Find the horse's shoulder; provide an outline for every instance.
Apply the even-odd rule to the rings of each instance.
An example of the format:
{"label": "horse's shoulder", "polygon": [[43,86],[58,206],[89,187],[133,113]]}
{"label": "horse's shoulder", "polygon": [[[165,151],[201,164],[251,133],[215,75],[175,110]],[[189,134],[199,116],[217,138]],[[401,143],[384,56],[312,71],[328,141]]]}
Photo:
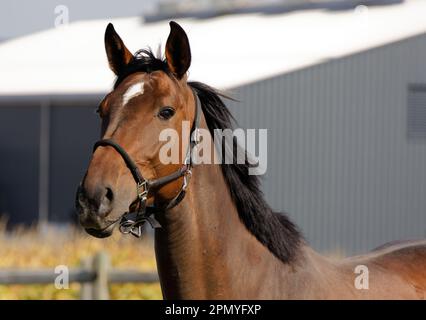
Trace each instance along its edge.
{"label": "horse's shoulder", "polygon": [[370,263],[393,274],[397,274],[407,281],[416,291],[419,297],[426,299],[426,240],[422,241],[414,241],[400,242],[384,246],[381,249],[371,252],[376,255],[369,259]]}
{"label": "horse's shoulder", "polygon": [[[422,268],[426,270],[426,240],[412,240],[408,241],[394,241],[378,247],[366,254],[347,258],[346,261],[351,263],[373,265],[386,269],[403,269],[407,270],[414,269],[419,270]],[[423,271],[424,275],[426,279],[426,271]]]}
{"label": "horse's shoulder", "polygon": [[396,241],[388,243],[376,248],[370,252],[371,258],[377,261],[381,261],[389,263],[393,261],[404,262],[414,262],[413,259],[417,262],[421,262],[426,264],[426,240],[410,240],[408,241]]}
{"label": "horse's shoulder", "polygon": [[402,249],[413,246],[418,247],[416,246],[425,247],[426,245],[426,240],[396,240],[394,241],[388,242],[373,249],[372,252],[374,252],[384,250],[388,250],[392,251]]}
{"label": "horse's shoulder", "polygon": [[366,254],[354,257],[350,257],[346,259],[346,263],[352,266],[357,265],[366,265],[371,272],[373,277],[378,274],[387,274],[390,276],[396,276],[411,286],[415,291],[417,296],[422,299],[426,299],[426,239],[419,241],[398,241],[383,245]]}

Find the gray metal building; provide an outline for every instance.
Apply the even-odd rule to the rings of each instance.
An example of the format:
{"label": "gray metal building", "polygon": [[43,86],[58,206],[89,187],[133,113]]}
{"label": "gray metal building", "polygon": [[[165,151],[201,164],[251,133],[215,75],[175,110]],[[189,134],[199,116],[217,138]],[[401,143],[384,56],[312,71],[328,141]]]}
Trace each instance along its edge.
{"label": "gray metal building", "polygon": [[[265,195],[274,208],[286,211],[301,226],[307,238],[319,250],[342,250],[353,253],[377,246],[387,241],[402,239],[426,238],[426,33],[406,40],[381,47],[238,88],[235,95],[242,103],[228,103],[243,127],[268,129],[268,168],[264,183]],[[415,116],[415,122],[409,116]]]}
{"label": "gray metal building", "polygon": [[0,97],[0,216],[6,217],[11,224],[26,224],[52,222],[57,223],[68,223],[76,219],[74,209],[74,197],[77,186],[84,173],[90,158],[93,142],[97,140],[99,136],[100,128],[98,115],[94,112],[100,97],[89,95],[85,96],[50,96]]}

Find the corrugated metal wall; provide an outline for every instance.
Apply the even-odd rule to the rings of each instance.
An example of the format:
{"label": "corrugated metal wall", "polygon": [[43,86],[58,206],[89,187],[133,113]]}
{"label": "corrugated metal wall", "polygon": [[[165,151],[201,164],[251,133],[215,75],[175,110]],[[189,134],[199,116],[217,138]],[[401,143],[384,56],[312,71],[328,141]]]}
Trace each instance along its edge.
{"label": "corrugated metal wall", "polygon": [[99,139],[100,133],[100,122],[99,117],[95,112],[99,99],[95,102],[88,101],[80,105],[60,103],[53,103],[51,108],[50,159],[49,192],[49,221],[54,222],[63,222],[76,221],[77,217],[75,211],[75,195],[77,187],[84,175],[91,157],[92,151],[93,143]]}
{"label": "corrugated metal wall", "polygon": [[39,184],[39,162],[40,110],[35,103],[35,106],[2,106],[0,109],[0,219],[7,218],[10,223],[21,223],[29,221],[37,221],[39,204],[38,200],[39,196],[38,190]]}
{"label": "corrugated metal wall", "polygon": [[[45,106],[34,98],[24,102],[0,102],[0,219],[7,218],[10,225],[23,224],[30,224],[47,221],[57,223],[65,223],[76,221],[74,206],[76,189],[84,174],[90,159],[93,143],[99,138],[100,128],[99,116],[94,111],[99,101],[99,97],[80,98],[81,102],[76,102],[62,97],[60,101],[52,100]],[[47,119],[42,120],[43,106],[49,109]],[[42,143],[45,138],[42,134],[43,126],[46,126],[48,139]],[[45,152],[45,173],[41,168],[42,156]],[[41,147],[43,143],[47,145],[46,150]]]}
{"label": "corrugated metal wall", "polygon": [[426,238],[426,140],[411,141],[407,139],[407,86],[413,83],[426,84],[426,34],[369,51],[235,89],[230,94],[242,102],[227,102],[242,128],[268,128],[268,169],[264,182],[264,191],[269,202],[274,208],[286,211],[301,228],[313,247],[322,251],[342,250],[350,254],[370,249],[390,240],[416,238]]}

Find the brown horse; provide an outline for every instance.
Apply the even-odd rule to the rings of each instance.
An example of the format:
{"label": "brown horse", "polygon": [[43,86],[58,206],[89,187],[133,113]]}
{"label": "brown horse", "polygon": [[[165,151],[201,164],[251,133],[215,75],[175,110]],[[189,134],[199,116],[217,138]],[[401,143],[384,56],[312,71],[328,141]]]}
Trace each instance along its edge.
{"label": "brown horse", "polygon": [[[86,174],[78,190],[76,203],[81,223],[88,233],[97,237],[108,237],[119,223],[121,232],[139,234],[140,227],[147,220],[155,226],[158,221],[162,228],[155,228],[155,249],[159,275],[164,298],[175,299],[424,299],[426,295],[426,241],[408,242],[384,246],[366,255],[336,261],[319,255],[306,244],[297,228],[284,214],[273,212],[262,197],[257,176],[248,174],[249,164],[199,164],[193,166],[191,153],[198,141],[193,133],[191,139],[184,138],[181,123],[185,120],[192,124],[192,132],[205,127],[213,135],[213,129],[230,128],[232,118],[217,91],[201,83],[187,82],[187,73],[191,60],[189,42],[184,30],[176,23],[170,22],[171,31],[166,44],[165,59],[156,58],[149,50],[141,50],[135,56],[130,53],[110,23],[106,30],[105,45],[110,67],[117,77],[114,88],[101,103],[98,110],[102,121],[102,140],[97,143]],[[178,164],[164,164],[159,158],[160,149],[166,142],[159,140],[160,131],[169,128],[175,129],[181,138],[182,149],[190,151],[180,156]],[[365,276],[362,288],[356,285],[359,276]],[[363,274],[357,274],[357,266],[364,268]],[[127,211],[135,211],[130,217]]]}

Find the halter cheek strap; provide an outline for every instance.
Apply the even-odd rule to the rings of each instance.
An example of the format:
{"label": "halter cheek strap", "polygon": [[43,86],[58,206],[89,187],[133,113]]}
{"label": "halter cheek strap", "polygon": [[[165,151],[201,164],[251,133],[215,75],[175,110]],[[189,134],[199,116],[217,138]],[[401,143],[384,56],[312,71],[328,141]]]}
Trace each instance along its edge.
{"label": "halter cheek strap", "polygon": [[[103,139],[96,142],[93,148],[93,153],[99,146],[108,146],[113,147],[122,158],[130,171],[136,183],[137,199],[138,202],[137,211],[124,213],[120,221],[120,231],[125,234],[129,233],[137,237],[141,236],[143,225],[147,222],[154,228],[162,227],[154,217],[155,213],[163,212],[174,207],[182,201],[185,196],[186,190],[192,173],[191,169],[193,164],[191,156],[193,148],[199,143],[199,137],[198,133],[201,114],[199,97],[193,89],[195,104],[195,116],[192,128],[190,134],[190,140],[185,158],[182,167],[169,175],[151,180],[145,179],[141,173],[138,167],[127,152],[117,143],[111,139]],[[147,206],[146,203],[148,194],[151,190],[159,188],[182,177],[183,177],[183,185],[178,193],[165,207]]]}

